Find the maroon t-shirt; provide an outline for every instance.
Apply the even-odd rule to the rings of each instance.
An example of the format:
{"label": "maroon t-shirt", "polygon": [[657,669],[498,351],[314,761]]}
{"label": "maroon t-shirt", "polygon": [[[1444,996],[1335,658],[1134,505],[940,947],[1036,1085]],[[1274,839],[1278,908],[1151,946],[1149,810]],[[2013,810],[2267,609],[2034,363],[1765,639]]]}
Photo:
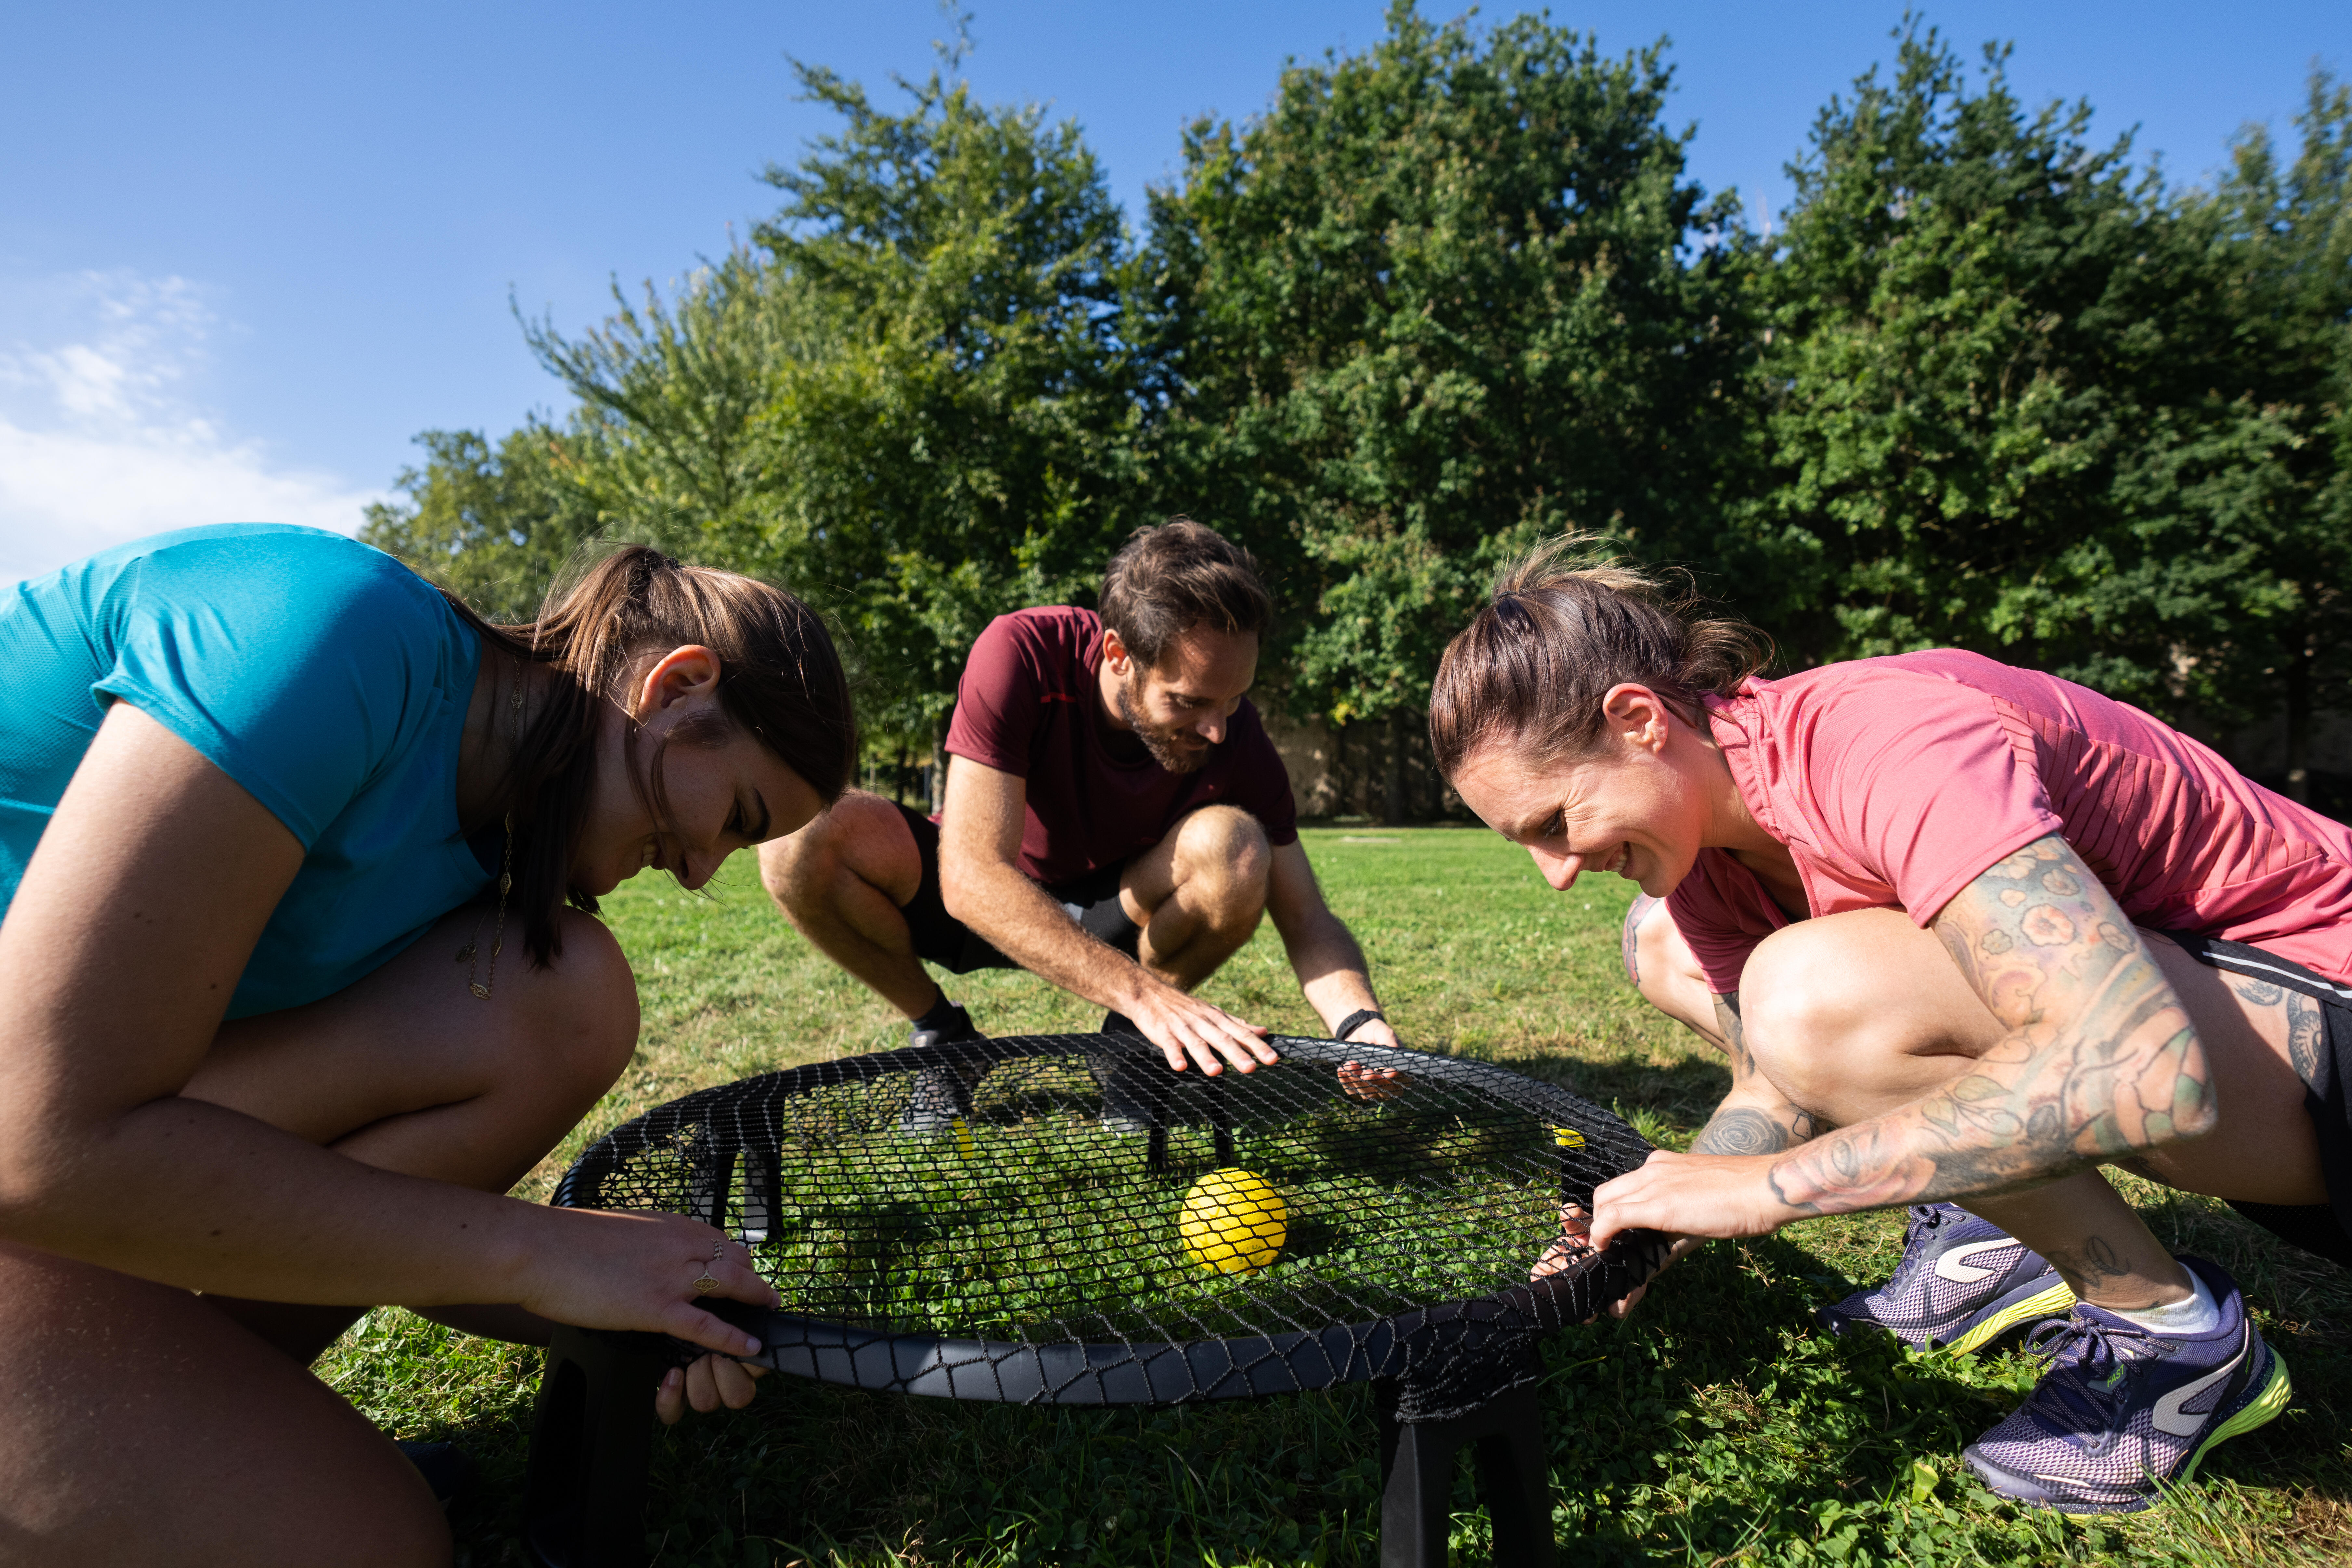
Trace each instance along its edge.
{"label": "maroon t-shirt", "polygon": [[1210,803],[1233,805],[1258,817],[1274,847],[1297,842],[1297,815],[1286,770],[1249,700],[1243,700],[1202,768],[1182,776],[1163,770],[1131,732],[1113,728],[1100,711],[1097,679],[1103,643],[1099,616],[1082,607],[1040,607],[999,616],[976,639],[961,678],[946,751],[1025,780],[1026,816],[1018,868],[1037,881],[1055,884],[1117,863],[1159,842],[1185,813]]}

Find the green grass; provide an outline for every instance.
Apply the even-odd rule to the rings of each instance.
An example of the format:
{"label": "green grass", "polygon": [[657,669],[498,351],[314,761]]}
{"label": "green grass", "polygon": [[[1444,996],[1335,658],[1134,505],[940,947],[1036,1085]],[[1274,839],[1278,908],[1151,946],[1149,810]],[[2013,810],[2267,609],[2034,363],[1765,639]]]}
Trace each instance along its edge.
{"label": "green grass", "polygon": [[[1959,1469],[1956,1454],[2031,1386],[2034,1363],[2013,1352],[1964,1359],[1908,1357],[1885,1339],[1832,1341],[1811,1326],[1813,1309],[1885,1272],[1899,1247],[1899,1215],[1811,1221],[1756,1243],[1715,1245],[1678,1265],[1628,1322],[1567,1330],[1549,1343],[1544,1394],[1562,1563],[2237,1563],[2343,1561],[2352,1541],[2352,1277],[2277,1245],[2218,1205],[2121,1178],[2164,1239],[2230,1267],[2295,1378],[2288,1415],[2215,1450],[2195,1486],[2146,1516],[2097,1521],[2022,1513],[2000,1504]],[[750,1410],[693,1417],[656,1439],[646,1525],[659,1564],[1369,1564],[1377,1561],[1378,1481],[1369,1390],[1155,1412],[1030,1410],[867,1394],[771,1377]],[[1673,1146],[1694,1132],[1727,1081],[1713,1051],[1642,1007],[1617,971],[1617,927],[1631,889],[1612,879],[1552,895],[1519,853],[1483,832],[1369,829],[1309,831],[1307,843],[1331,901],[1366,944],[1388,1009],[1411,1045],[1497,1062],[1612,1104],[1653,1140]],[[656,1102],[755,1072],[899,1045],[904,1025],[814,954],[769,910],[745,858],[703,899],[646,878],[607,906],[641,978],[646,1024],[637,1060],[597,1112],[521,1189],[538,1198],[586,1141]],[[389,1309],[369,1315],[320,1366],[320,1373],[396,1436],[456,1439],[481,1460],[485,1483],[455,1518],[462,1563],[519,1563],[513,1538],[538,1352],[466,1339]],[[951,982],[992,1034],[1089,1028],[1099,1013],[1022,974]],[[1317,1032],[1268,930],[1206,989],[1221,1004],[1285,1032]],[[1454,1540],[1464,1561],[1481,1561],[1486,1536],[1464,1472]]]}

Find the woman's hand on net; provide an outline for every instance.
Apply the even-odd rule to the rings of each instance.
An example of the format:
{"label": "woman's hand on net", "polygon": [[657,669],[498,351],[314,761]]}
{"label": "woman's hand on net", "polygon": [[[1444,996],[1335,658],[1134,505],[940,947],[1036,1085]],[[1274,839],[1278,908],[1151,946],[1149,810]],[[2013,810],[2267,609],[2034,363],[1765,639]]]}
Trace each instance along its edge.
{"label": "woman's hand on net", "polygon": [[1530,1270],[1530,1282],[1557,1274],[1570,1265],[1590,1258],[1596,1251],[1590,1239],[1590,1215],[1582,1205],[1571,1203],[1562,1206],[1559,1213],[1560,1232]]}
{"label": "woman's hand on net", "polygon": [[699,1358],[686,1368],[674,1368],[666,1373],[656,1393],[656,1413],[664,1425],[676,1425],[688,1406],[706,1414],[721,1406],[741,1410],[756,1394],[756,1380],[768,1374],[766,1367],[716,1354]]}
{"label": "woman's hand on net", "polygon": [[1605,1247],[1622,1231],[1643,1227],[1679,1237],[1730,1238],[1766,1235],[1795,1216],[1770,1186],[1769,1172],[1776,1156],[1687,1154],[1654,1150],[1643,1165],[1598,1187],[1591,1236],[1595,1246]]}
{"label": "woman's hand on net", "polygon": [[[1563,1205],[1560,1212],[1561,1232],[1530,1271],[1530,1281],[1539,1280],[1595,1255],[1599,1249],[1591,1237],[1591,1215],[1583,1205],[1572,1203]],[[1622,1319],[1644,1298],[1649,1285],[1646,1280],[1610,1305],[1607,1311],[1612,1319]],[[1659,1268],[1659,1272],[1702,1245],[1705,1238],[1677,1236]]]}
{"label": "woman's hand on net", "polygon": [[[779,1294],[752,1268],[749,1249],[708,1225],[675,1214],[622,1213],[549,1207],[533,1211],[541,1225],[517,1303],[551,1321],[584,1328],[662,1332],[730,1358],[759,1353],[759,1341],[705,1310],[703,1303],[724,1299],[762,1307],[781,1306]],[[696,1281],[707,1279],[709,1288],[698,1289]]]}

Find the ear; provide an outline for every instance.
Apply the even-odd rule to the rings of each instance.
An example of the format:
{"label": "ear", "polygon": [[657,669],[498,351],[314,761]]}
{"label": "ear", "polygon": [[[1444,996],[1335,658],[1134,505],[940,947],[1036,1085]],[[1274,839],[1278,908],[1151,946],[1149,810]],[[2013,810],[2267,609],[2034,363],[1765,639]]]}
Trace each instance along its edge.
{"label": "ear", "polygon": [[1672,732],[1675,717],[1671,710],[1649,688],[1634,683],[1619,683],[1603,695],[1603,713],[1610,731],[1620,735],[1628,745],[1654,753],[1663,749]]}
{"label": "ear", "polygon": [[1129,674],[1133,659],[1119,636],[1114,629],[1105,626],[1103,630],[1103,660],[1113,675],[1123,680]]}
{"label": "ear", "polygon": [[707,700],[715,696],[721,669],[720,660],[713,651],[700,645],[688,645],[674,649],[647,669],[637,684],[631,707],[632,716],[642,724],[662,710],[698,697]]}

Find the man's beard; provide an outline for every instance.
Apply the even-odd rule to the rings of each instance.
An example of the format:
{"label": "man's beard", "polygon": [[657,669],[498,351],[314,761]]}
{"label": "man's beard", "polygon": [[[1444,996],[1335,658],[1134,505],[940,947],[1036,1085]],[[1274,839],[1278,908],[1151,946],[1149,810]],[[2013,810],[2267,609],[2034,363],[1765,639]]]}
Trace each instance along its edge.
{"label": "man's beard", "polygon": [[[1187,774],[1203,766],[1216,748],[1202,741],[1189,724],[1157,728],[1150,724],[1139,712],[1134,700],[1133,688],[1139,683],[1139,676],[1118,683],[1117,700],[1119,714],[1160,767],[1173,774]],[[1196,743],[1185,745],[1187,736]]]}

